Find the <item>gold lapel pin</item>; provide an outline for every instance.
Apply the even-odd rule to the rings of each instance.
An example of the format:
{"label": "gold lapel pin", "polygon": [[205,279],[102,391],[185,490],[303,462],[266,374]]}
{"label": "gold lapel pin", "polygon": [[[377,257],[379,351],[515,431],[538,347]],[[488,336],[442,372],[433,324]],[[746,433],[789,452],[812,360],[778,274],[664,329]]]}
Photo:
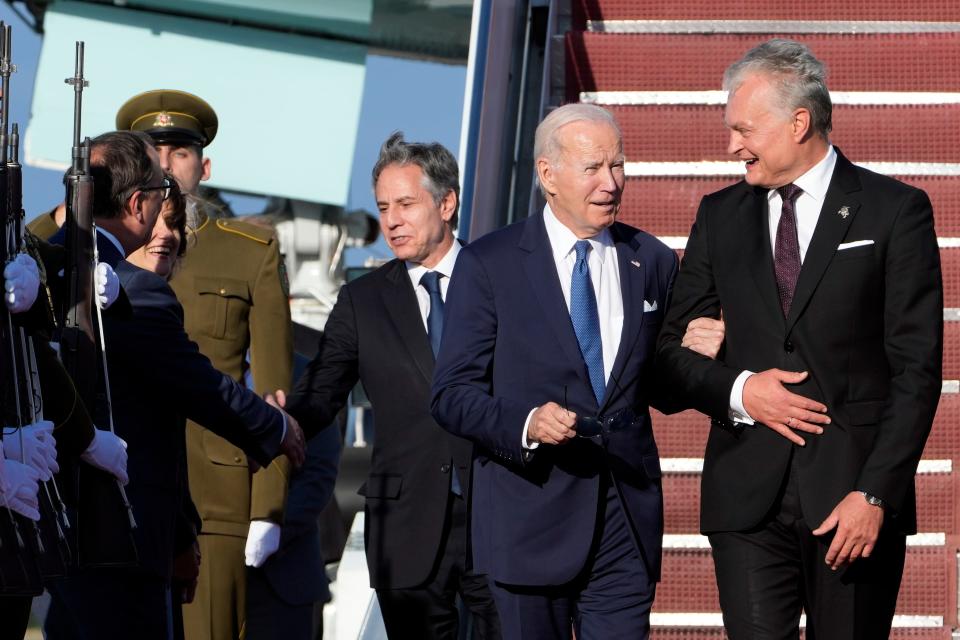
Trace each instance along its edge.
{"label": "gold lapel pin", "polygon": [[850,212],[850,210],[848,206],[844,205],[838,210],[838,214],[844,219],[845,219],[849,216]]}

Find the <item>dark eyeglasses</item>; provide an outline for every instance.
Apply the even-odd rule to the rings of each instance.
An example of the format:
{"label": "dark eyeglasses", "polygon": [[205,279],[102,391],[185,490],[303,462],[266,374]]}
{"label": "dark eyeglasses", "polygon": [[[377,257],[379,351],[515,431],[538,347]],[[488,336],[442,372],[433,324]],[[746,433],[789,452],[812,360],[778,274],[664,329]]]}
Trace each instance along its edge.
{"label": "dark eyeglasses", "polygon": [[161,194],[164,201],[170,197],[171,191],[174,185],[173,179],[167,176],[164,176],[160,185],[156,186],[144,186],[138,187],[138,191],[143,191],[162,190]]}

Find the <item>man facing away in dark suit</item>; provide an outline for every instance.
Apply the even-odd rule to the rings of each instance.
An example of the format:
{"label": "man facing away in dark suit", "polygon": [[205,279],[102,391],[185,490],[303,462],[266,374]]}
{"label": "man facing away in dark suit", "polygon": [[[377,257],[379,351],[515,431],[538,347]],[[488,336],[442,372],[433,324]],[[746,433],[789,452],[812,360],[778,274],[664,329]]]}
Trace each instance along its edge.
{"label": "man facing away in dark suit", "polygon": [[[729,152],[747,164],[744,181],[704,198],[692,229],[659,345],[658,371],[682,403],[712,417],[702,479],[701,527],[712,546],[725,627],[732,638],[797,638],[801,608],[807,611],[807,638],[848,640],[888,638],[905,558],[905,536],[916,530],[914,476],[936,409],[941,387],[942,281],[930,202],[924,192],[853,165],[829,142],[832,107],[822,65],[802,43],[774,39],[755,48],[726,70],[724,84],[729,93],[724,120],[730,131]],[[717,318],[722,311],[726,332],[725,350],[713,361],[682,348],[680,335],[697,315]]]}
{"label": "man facing away in dark suit", "polygon": [[330,425],[359,378],[373,406],[376,431],[369,478],[360,492],[365,496],[365,545],[371,585],[376,591],[388,635],[391,639],[421,638],[454,639],[458,637],[457,595],[472,613],[477,638],[499,638],[496,611],[484,577],[471,571],[467,551],[467,500],[470,483],[471,443],[444,432],[430,416],[430,388],[443,320],[444,299],[461,247],[454,237],[459,201],[459,180],[456,159],[440,144],[407,143],[398,132],[385,141],[372,174],[382,233],[396,258],[377,270],[343,286],[324,329],[318,352],[298,383],[285,408],[311,431]]}
{"label": "man facing away in dark suit", "polygon": [[621,130],[610,113],[593,105],[574,104],[555,109],[537,128],[534,154],[539,185],[548,202],[543,212],[481,238],[462,250],[446,307],[445,329],[433,387],[433,414],[449,432],[473,441],[476,448],[471,518],[474,568],[489,576],[505,639],[570,638],[573,629],[580,640],[648,637],[650,609],[659,577],[663,521],[659,458],[647,410],[653,385],[653,350],[677,264],[676,254],[651,235],[615,221],[625,180]]}
{"label": "man facing away in dark suit", "polygon": [[[139,558],[139,566],[85,569],[50,586],[52,601],[46,624],[48,638],[171,638],[170,580],[174,553],[174,529],[183,489],[184,432],[183,417],[191,418],[233,441],[264,466],[282,452],[298,466],[304,458],[303,436],[295,420],[212,367],[184,331],[182,310],[171,289],[161,277],[123,260],[149,238],[171,184],[161,171],[158,154],[149,136],[131,132],[113,132],[96,137],[91,147],[91,174],[94,179],[94,217],[98,225],[96,241],[100,260],[114,267],[127,298],[125,311],[115,305],[103,319],[113,416],[117,434],[128,443],[129,497],[138,526],[133,532]],[[104,407],[97,407],[96,424],[111,424]]]}

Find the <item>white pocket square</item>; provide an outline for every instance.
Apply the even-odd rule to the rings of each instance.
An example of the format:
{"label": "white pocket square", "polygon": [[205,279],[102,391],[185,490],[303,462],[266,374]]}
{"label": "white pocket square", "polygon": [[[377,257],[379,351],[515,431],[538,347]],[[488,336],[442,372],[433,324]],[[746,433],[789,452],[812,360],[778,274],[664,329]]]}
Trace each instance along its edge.
{"label": "white pocket square", "polygon": [[644,300],[644,313],[651,312],[658,310],[658,304],[656,300],[652,302]]}
{"label": "white pocket square", "polygon": [[860,246],[870,245],[874,244],[874,240],[860,240],[844,243],[839,244],[837,248],[838,251],[844,250]]}

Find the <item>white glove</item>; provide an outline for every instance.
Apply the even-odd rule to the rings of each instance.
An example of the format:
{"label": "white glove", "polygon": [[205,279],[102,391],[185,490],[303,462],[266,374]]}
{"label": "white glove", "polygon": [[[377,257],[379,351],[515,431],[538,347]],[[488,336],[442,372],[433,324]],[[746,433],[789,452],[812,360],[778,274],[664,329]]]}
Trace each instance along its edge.
{"label": "white glove", "polygon": [[279,549],[281,534],[281,526],[273,522],[265,520],[252,520],[250,524],[245,547],[245,565],[257,568],[261,567],[268,558]]}
{"label": "white glove", "polygon": [[9,506],[10,509],[36,522],[40,519],[38,496],[39,487],[38,483],[39,475],[35,469],[27,465],[11,460],[3,461],[9,486],[3,497],[5,506]]}
{"label": "white glove", "polygon": [[127,443],[121,438],[109,431],[94,428],[94,437],[87,449],[80,456],[82,460],[95,467],[112,474],[125,486],[130,482],[127,472]]}
{"label": "white glove", "polygon": [[95,283],[97,304],[102,311],[108,308],[116,301],[120,290],[120,285],[118,277],[113,269],[109,264],[100,262],[95,269]]}
{"label": "white glove", "polygon": [[39,272],[36,262],[29,255],[20,253],[4,267],[4,299],[8,310],[12,313],[21,313],[31,308],[37,298],[40,284]]}
{"label": "white glove", "polygon": [[[20,460],[37,470],[41,479],[45,481],[50,480],[53,474],[60,470],[57,461],[56,442],[53,435],[54,427],[53,423],[49,421],[40,421],[34,424],[23,426],[22,435],[16,431],[9,432],[9,426],[3,435],[3,448],[7,459],[14,460]],[[21,439],[23,450],[21,455]]]}

